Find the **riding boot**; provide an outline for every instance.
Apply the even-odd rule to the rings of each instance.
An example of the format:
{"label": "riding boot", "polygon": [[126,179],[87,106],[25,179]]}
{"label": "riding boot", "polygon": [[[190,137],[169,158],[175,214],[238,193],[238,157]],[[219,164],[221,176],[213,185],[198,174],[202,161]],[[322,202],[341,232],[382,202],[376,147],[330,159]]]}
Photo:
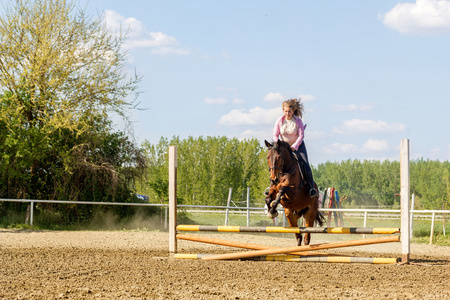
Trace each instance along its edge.
{"label": "riding boot", "polygon": [[314,184],[312,173],[311,169],[310,168],[306,168],[308,169],[306,172],[306,177],[308,184],[310,187],[309,195],[311,198],[318,197],[319,195],[318,191],[315,189]]}

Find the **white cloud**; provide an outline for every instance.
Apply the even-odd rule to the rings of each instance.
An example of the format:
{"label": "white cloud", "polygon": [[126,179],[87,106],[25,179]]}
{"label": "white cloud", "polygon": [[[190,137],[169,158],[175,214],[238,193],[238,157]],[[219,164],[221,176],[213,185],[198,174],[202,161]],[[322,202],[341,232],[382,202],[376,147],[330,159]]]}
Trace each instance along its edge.
{"label": "white cloud", "polygon": [[260,131],[248,130],[243,131],[238,137],[240,140],[256,138],[257,140],[261,141],[268,140],[270,143],[272,139],[272,133],[270,130],[266,131]]}
{"label": "white cloud", "polygon": [[418,0],[414,3],[401,3],[396,5],[392,10],[381,16],[385,25],[403,34],[434,35],[439,34],[450,33],[450,1],[442,0]]}
{"label": "white cloud", "polygon": [[369,139],[363,146],[361,150],[361,151],[366,153],[381,152],[389,151],[390,149],[388,145],[387,141],[383,140],[377,140]]}
{"label": "white cloud", "polygon": [[[276,102],[281,103],[286,100],[289,99],[280,93],[275,93],[271,92],[269,93],[263,97],[263,101],[266,102]],[[299,95],[298,94],[297,99],[301,99],[301,102],[307,102],[316,100],[316,97],[306,94],[302,94],[304,95]]]}
{"label": "white cloud", "polygon": [[406,131],[406,125],[399,123],[394,123],[390,124],[386,122],[378,120],[379,121],[369,120],[353,119],[345,121],[339,126],[333,127],[332,131],[337,134],[347,134],[351,135],[366,134],[390,134],[401,133]]}
{"label": "white cloud", "polygon": [[301,102],[306,102],[315,101],[316,99],[317,98],[311,95],[300,95],[296,98],[300,98],[301,100]]}
{"label": "white cloud", "polygon": [[449,144],[446,148],[442,149],[438,147],[430,150],[430,156],[429,154],[430,159],[438,160],[443,161],[449,161],[450,159],[450,146]]}
{"label": "white cloud", "polygon": [[263,101],[266,102],[280,102],[280,103],[285,100],[286,100],[284,96],[282,94],[278,93],[274,93],[270,92],[265,96],[263,97]]}
{"label": "white cloud", "polygon": [[442,153],[442,149],[438,147],[436,148],[434,148],[430,150],[430,157],[433,159],[439,157]]}
{"label": "white cloud", "polygon": [[355,104],[343,105],[335,104],[330,106],[330,108],[332,111],[339,112],[345,112],[364,111],[369,111],[373,109],[373,105],[368,103],[363,103],[365,104]]}
{"label": "white cloud", "polygon": [[204,102],[208,104],[220,105],[227,104],[228,102],[228,100],[224,98],[215,98],[205,97]]}
{"label": "white cloud", "polygon": [[242,99],[236,98],[235,97],[232,101],[233,104],[242,104],[246,102]]}
{"label": "white cloud", "polygon": [[333,143],[332,145],[326,146],[322,148],[323,152],[330,155],[343,154],[354,153],[358,153],[360,148],[357,146],[353,144],[349,144]]}
{"label": "white cloud", "polygon": [[274,124],[276,120],[280,115],[280,108],[266,109],[260,107],[256,107],[250,109],[247,111],[243,109],[235,109],[224,115],[219,119],[218,124],[228,126],[249,125],[270,124]]}
{"label": "white cloud", "polygon": [[128,49],[143,48],[150,48],[150,54],[168,54],[185,55],[191,52],[187,49],[181,47],[177,39],[161,32],[149,32],[140,21],[132,17],[126,18],[114,11],[110,10],[106,10],[104,19],[106,26],[114,32],[118,33],[121,31],[128,34],[128,38],[123,46]]}
{"label": "white cloud", "polygon": [[[220,98],[222,97],[216,98],[206,97],[205,96],[204,101],[207,104],[218,105],[222,105],[230,103],[230,101],[226,98]],[[236,105],[239,104],[245,103],[245,101],[243,99],[235,98],[232,101],[231,99],[231,103]]]}
{"label": "white cloud", "polygon": [[305,130],[305,138],[309,140],[313,140],[312,139],[316,140],[320,139],[324,139],[328,137],[328,134],[322,131],[313,131]]}
{"label": "white cloud", "polygon": [[323,152],[330,155],[347,154],[358,154],[363,153],[367,154],[368,153],[376,153],[385,152],[390,150],[390,148],[385,140],[376,140],[368,139],[362,147],[351,143],[347,144],[338,143],[334,143],[331,145],[326,146],[322,148]]}

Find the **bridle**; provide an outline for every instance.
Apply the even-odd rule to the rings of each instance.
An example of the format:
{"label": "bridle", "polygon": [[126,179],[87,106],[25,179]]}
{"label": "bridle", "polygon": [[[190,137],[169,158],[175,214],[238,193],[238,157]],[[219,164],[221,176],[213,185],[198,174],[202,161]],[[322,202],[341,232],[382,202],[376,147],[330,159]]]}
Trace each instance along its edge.
{"label": "bridle", "polygon": [[281,153],[280,158],[281,156],[281,165],[280,167],[276,167],[275,164],[275,159],[276,161],[272,151],[271,162],[272,167],[269,167],[269,172],[271,172],[273,170],[279,170],[278,175],[277,173],[276,179],[279,180],[279,177],[289,173],[283,172],[284,166],[284,157],[282,153],[283,153],[279,148],[275,147],[276,148],[272,148],[272,150],[276,150],[277,152]]}
{"label": "bridle", "polygon": [[[288,171],[291,170],[290,166],[287,166],[287,171],[285,168],[285,155],[289,155],[294,161],[298,160],[292,156],[295,154],[288,149],[287,151],[290,153],[286,154],[283,150],[283,148],[278,147],[274,145],[267,145],[269,149],[269,152],[267,158],[269,161],[269,172],[272,177],[272,171],[277,170],[279,171],[275,178],[270,180],[272,184],[277,185],[280,181],[281,176],[289,175],[293,175],[298,170],[300,178],[300,183],[297,189],[301,190],[305,183],[305,178],[302,171],[299,163],[295,162],[295,167],[293,167],[291,172]],[[275,162],[280,161],[278,160],[282,160],[279,167],[275,166]]]}

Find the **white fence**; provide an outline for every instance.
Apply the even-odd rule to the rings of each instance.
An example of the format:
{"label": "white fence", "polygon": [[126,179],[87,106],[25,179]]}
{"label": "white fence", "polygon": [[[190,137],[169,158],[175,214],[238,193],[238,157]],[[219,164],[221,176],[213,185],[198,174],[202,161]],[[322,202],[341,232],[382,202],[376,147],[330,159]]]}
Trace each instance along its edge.
{"label": "white fence", "polygon": [[[30,203],[30,213],[29,224],[33,227],[34,217],[34,203],[50,203],[69,204],[92,205],[108,205],[154,207],[165,207],[165,218],[164,227],[167,228],[168,220],[167,210],[168,204],[133,203],[107,202],[70,201],[58,200],[43,200],[21,199],[0,199],[0,201],[9,202],[15,202]],[[260,207],[255,207],[217,206],[195,205],[178,205],[178,207],[184,208],[189,212],[215,212],[225,214],[224,224],[228,225],[229,212],[246,214],[247,218],[247,226],[249,226],[251,217],[251,213],[263,213],[267,209]],[[370,215],[376,215],[377,219],[383,218],[396,219],[400,220],[401,209],[333,209],[321,208],[321,212],[339,212],[348,213],[346,217],[363,217],[365,228]],[[410,210],[411,217],[410,230],[412,234],[413,222],[413,218],[420,219],[431,219],[430,240],[430,244],[432,244],[435,225],[435,220],[443,220],[443,215],[450,214],[450,210]],[[277,225],[286,226],[283,210],[280,210],[282,223]],[[443,230],[445,236],[445,226]]]}

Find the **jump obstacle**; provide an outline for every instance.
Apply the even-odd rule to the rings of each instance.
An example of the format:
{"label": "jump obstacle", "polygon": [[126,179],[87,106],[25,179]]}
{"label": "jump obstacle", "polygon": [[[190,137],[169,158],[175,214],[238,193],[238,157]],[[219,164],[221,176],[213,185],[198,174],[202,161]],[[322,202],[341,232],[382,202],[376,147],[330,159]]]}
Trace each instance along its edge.
{"label": "jump obstacle", "polygon": [[[378,264],[388,264],[397,263],[397,258],[383,258],[361,257],[332,256],[306,256],[284,255],[269,255],[267,256],[244,259],[242,260],[268,261],[300,262],[312,262],[335,263],[355,263]],[[211,256],[213,254],[175,254],[174,257],[178,259],[195,259],[200,260],[207,256]]]}
{"label": "jump obstacle", "polygon": [[[396,263],[398,258],[377,258],[341,256],[315,251],[321,250],[393,242],[401,242],[402,255],[401,259],[402,263],[408,263],[410,250],[409,203],[409,194],[410,190],[409,179],[409,139],[401,140],[401,156],[400,160],[401,170],[401,228],[355,228],[333,227],[326,228],[316,227],[289,227],[223,226],[195,225],[176,225],[176,170],[177,166],[176,159],[176,146],[169,146],[169,251],[173,258],[184,259],[216,260],[254,260],[277,261],[316,262],[341,263],[366,263],[381,264]],[[287,247],[281,248],[211,238],[195,235],[177,234],[177,231],[244,232],[289,233],[317,233],[350,234],[401,234],[386,237],[327,243],[304,246]],[[249,251],[220,254],[177,254],[177,239],[187,240],[233,247],[249,249]]]}
{"label": "jump obstacle", "polygon": [[259,226],[229,226],[193,225],[179,225],[175,228],[179,231],[206,231],[229,232],[254,232],[277,233],[324,233],[347,234],[391,234],[400,232],[400,228],[356,228],[334,227],[287,227],[265,226],[257,227]]}

